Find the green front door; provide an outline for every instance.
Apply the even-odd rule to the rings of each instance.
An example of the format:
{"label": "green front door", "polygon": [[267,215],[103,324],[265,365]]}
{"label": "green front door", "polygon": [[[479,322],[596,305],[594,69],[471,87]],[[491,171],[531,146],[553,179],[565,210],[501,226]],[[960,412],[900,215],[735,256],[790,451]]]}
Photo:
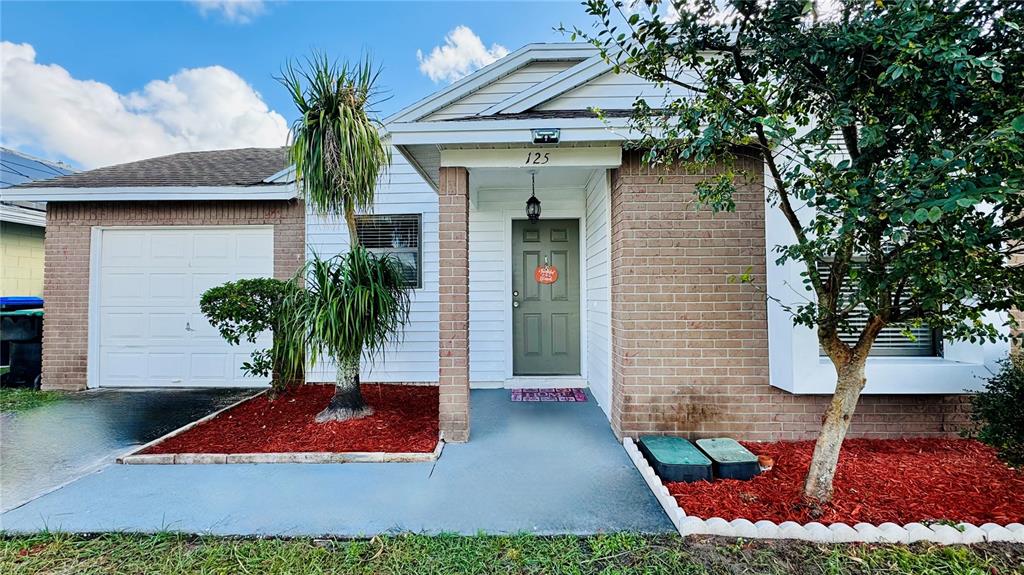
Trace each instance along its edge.
{"label": "green front door", "polygon": [[[579,220],[542,220],[534,223],[524,220],[513,220],[512,235],[513,374],[519,376],[554,375],[580,375],[580,339]],[[557,280],[550,284],[540,283],[535,277],[535,270],[546,263],[557,269]]]}

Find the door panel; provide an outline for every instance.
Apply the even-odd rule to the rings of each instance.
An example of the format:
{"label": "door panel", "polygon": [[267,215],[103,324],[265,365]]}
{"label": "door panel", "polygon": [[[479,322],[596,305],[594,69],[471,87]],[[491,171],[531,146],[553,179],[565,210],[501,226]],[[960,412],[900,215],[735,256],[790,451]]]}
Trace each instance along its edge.
{"label": "door panel", "polygon": [[[518,376],[541,375],[580,375],[580,287],[579,220],[541,220],[535,224],[525,220],[514,220],[512,228],[512,258],[513,352],[513,373]],[[549,285],[539,284],[534,277],[534,270],[546,261],[558,269],[558,280]]]}

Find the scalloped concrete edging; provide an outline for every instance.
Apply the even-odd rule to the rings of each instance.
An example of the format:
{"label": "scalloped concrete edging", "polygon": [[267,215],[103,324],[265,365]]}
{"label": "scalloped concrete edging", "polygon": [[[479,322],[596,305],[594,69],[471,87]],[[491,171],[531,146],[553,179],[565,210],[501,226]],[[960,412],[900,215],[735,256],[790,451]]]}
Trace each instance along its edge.
{"label": "scalloped concrete edging", "polygon": [[152,446],[178,435],[219,415],[245,402],[267,393],[270,389],[266,389],[252,396],[242,399],[155,439],[116,459],[118,464],[139,465],[206,464],[253,464],[276,463],[307,463],[312,464],[335,463],[431,462],[436,461],[441,455],[444,445],[443,433],[439,435],[438,443],[433,451],[425,453],[413,452],[303,452],[215,454],[203,453],[155,454],[142,453]]}
{"label": "scalloped concrete edging", "polygon": [[643,456],[632,439],[623,438],[623,447],[682,537],[698,534],[755,539],[792,539],[823,543],[910,543],[925,541],[944,545],[986,542],[1024,542],[1024,524],[1012,523],[1005,526],[989,523],[979,526],[961,522],[955,527],[943,524],[927,525],[919,523],[910,523],[902,526],[892,523],[877,525],[858,523],[852,526],[845,523],[834,523],[827,526],[817,522],[802,524],[790,521],[777,524],[769,520],[752,521],[740,518],[730,521],[717,517],[705,519],[686,514]]}

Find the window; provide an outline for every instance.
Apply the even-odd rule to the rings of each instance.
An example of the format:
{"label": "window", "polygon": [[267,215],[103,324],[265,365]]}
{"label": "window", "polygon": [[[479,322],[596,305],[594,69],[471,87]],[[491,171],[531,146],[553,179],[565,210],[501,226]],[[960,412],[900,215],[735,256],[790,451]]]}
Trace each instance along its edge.
{"label": "window", "polygon": [[415,288],[422,288],[421,235],[421,214],[399,214],[397,215],[369,215],[357,216],[356,222],[357,230],[361,244],[370,252],[381,254],[391,254],[401,262],[408,287]]}
{"label": "window", "polygon": [[[873,345],[869,355],[878,356],[932,357],[941,355],[939,345],[941,338],[935,330],[927,326],[913,327],[909,328],[909,333],[913,334],[913,340],[904,334],[906,325],[890,325],[882,329]],[[851,315],[848,324],[848,328],[839,332],[840,339],[846,343],[851,345],[855,344],[868,318],[867,310],[860,305]],[[829,269],[829,263],[819,263],[818,270],[826,279]],[[843,288],[844,295],[852,292],[853,288],[847,282]],[[819,349],[819,355],[826,355],[823,349]]]}

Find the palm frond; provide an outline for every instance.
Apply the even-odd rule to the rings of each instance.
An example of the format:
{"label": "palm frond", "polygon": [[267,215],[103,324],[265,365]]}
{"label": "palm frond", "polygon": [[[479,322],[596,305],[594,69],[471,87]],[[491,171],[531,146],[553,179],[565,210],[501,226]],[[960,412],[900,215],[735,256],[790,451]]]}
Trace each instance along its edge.
{"label": "palm frond", "polygon": [[371,360],[383,352],[389,343],[401,335],[409,316],[410,300],[400,260],[390,255],[377,255],[357,245],[347,253],[324,259],[314,254],[296,276],[294,282],[304,282],[305,290],[294,290],[282,305],[283,319],[279,364],[287,366],[286,375],[299,373],[305,359],[304,351],[308,351],[310,362],[315,365],[326,356],[336,362],[364,357]]}
{"label": "palm frond", "polygon": [[277,79],[287,89],[300,114],[291,127],[290,159],[295,166],[296,180],[304,199],[322,215],[344,215],[348,220],[357,211],[372,211],[377,181],[390,165],[390,149],[382,135],[380,123],[368,107],[376,93],[376,83],[380,73],[367,56],[357,63],[340,63],[332,61],[323,53],[315,53],[302,63],[288,62]]}

